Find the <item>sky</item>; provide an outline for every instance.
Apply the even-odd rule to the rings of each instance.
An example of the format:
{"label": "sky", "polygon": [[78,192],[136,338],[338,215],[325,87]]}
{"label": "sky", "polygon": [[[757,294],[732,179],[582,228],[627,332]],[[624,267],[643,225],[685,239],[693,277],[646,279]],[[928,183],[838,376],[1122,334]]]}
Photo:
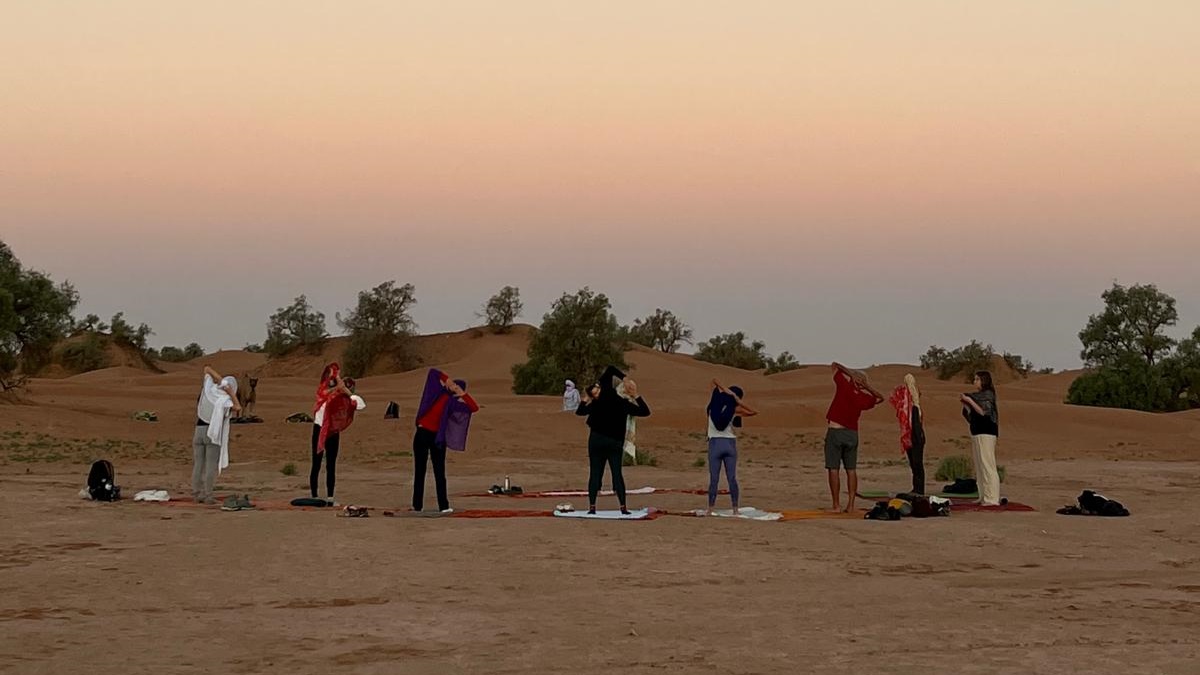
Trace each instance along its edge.
{"label": "sky", "polygon": [[389,280],[416,285],[414,317],[423,333],[457,330],[476,323],[479,306],[503,285],[520,287],[528,322],[536,324],[555,298],[585,286],[607,294],[623,323],[662,308],[673,310],[702,338],[739,330],[805,362],[912,363],[930,345],[957,346],[975,338],[1058,369],[1079,365],[1077,334],[1111,283],[1155,283],[1179,300],[1180,335],[1200,323],[1200,5],[1192,0],[1146,3],[1097,0],[767,2],[355,1],[216,2],[0,0],[0,236],[27,265],[73,283],[83,295],[78,313],[115,314],[154,327],[152,343],[234,348],[264,339],[266,317],[303,292],[329,319],[353,306],[357,292]]}

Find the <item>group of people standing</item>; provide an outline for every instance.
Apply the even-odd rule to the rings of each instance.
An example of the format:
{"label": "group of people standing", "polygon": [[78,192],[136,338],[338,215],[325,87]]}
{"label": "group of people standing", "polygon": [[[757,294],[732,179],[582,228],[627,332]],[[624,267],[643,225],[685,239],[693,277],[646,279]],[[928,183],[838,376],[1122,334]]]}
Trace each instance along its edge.
{"label": "group of people standing", "polygon": [[[568,379],[562,407],[588,419],[588,511],[593,514],[607,465],[622,514],[629,514],[622,468],[624,454],[631,450],[635,420],[651,413],[635,382],[614,366],[609,366],[596,381],[581,391]],[[432,460],[438,511],[451,513],[446,480],[446,450],[465,451],[471,418],[481,408],[466,391],[467,383],[435,368],[428,371],[416,416],[413,440],[414,476],[412,510],[423,511],[426,468]],[[857,466],[860,416],[886,399],[871,385],[865,373],[833,362],[834,395],[826,415],[825,464],[833,511],[852,511],[858,487]],[[212,492],[216,475],[227,466],[230,416],[239,413],[236,378],[223,376],[206,365],[197,408],[192,485],[196,501],[215,504]],[[325,367],[315,395],[311,444],[310,493],[317,500],[321,465],[326,466],[326,502],[334,504],[336,466],[342,435],[367,403],[356,392],[354,378],[342,377],[338,363]],[[739,386],[726,387],[714,379],[706,412],[709,474],[707,513],[714,509],[722,471],[728,484],[733,514],[738,513],[740,492],[736,470],[738,456],[737,433],[744,419],[759,414],[745,403],[745,391]],[[978,371],[973,378],[974,389],[959,396],[971,435],[976,479],[982,505],[1000,505],[999,480],[994,452],[999,431],[996,394],[990,371]],[[889,397],[901,426],[901,445],[908,458],[913,478],[912,493],[925,493],[924,451],[926,421],[916,380],[910,373]],[[848,497],[842,506],[840,473],[845,470]]]}

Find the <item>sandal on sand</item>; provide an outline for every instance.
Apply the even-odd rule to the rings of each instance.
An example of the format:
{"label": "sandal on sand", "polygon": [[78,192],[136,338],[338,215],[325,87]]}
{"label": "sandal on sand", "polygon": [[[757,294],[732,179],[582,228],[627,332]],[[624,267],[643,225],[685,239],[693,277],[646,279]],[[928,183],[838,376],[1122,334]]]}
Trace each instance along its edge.
{"label": "sandal on sand", "polygon": [[237,499],[237,504],[241,510],[251,510],[255,508],[255,506],[251,501],[248,494],[244,494],[242,497]]}
{"label": "sandal on sand", "polygon": [[369,517],[369,511],[367,507],[352,505],[348,505],[343,508],[342,516],[347,517]]}
{"label": "sandal on sand", "polygon": [[239,498],[235,496],[229,496],[224,501],[221,507],[221,511],[240,511],[242,508]]}

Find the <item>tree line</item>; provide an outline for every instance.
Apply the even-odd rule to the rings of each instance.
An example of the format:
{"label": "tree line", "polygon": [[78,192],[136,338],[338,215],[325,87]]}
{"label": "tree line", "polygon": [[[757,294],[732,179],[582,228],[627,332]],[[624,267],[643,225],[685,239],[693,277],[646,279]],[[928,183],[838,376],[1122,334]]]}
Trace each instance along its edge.
{"label": "tree line", "polygon": [[[1152,284],[1126,287],[1115,283],[1101,295],[1105,310],[1090,317],[1079,334],[1086,371],[1069,386],[1068,403],[1166,412],[1200,406],[1200,326],[1182,341],[1171,338],[1165,330],[1179,323],[1175,300]],[[623,326],[612,312],[608,296],[585,287],[556,299],[530,338],[526,361],[512,367],[515,394],[557,394],[566,379],[586,381],[611,363],[628,369],[624,354],[631,343],[674,354],[685,344],[694,345],[696,360],[773,374],[802,367],[788,351],[770,357],[763,342],[751,339],[742,331],[714,336],[696,345],[691,328],[671,311],[663,309]],[[110,342],[128,347],[150,362],[187,361],[205,355],[200,344],[154,349],[146,343],[155,332],[145,323],[133,326],[119,311],[106,323],[92,313],[77,322],[72,315],[80,297],[70,282],[54,283],[45,273],[24,268],[8,246],[0,240],[0,385],[6,390],[22,386],[27,377],[48,365],[57,353],[66,367],[81,371],[105,367]],[[415,286],[389,281],[358,293],[355,307],[335,314],[336,323],[350,339],[342,362],[348,375],[362,376],[380,369],[407,370],[420,365],[412,343],[418,328],[410,313],[417,302]],[[302,294],[267,318],[265,342],[244,347],[276,359],[300,350],[318,354],[329,337],[325,318]],[[920,358],[920,367],[935,370],[941,380],[970,374],[990,367],[998,355],[1017,375],[1051,372],[1014,353],[998,352],[990,345],[975,340],[954,350],[933,346]],[[506,286],[485,302],[477,315],[493,333],[509,332],[524,311],[518,287]]]}

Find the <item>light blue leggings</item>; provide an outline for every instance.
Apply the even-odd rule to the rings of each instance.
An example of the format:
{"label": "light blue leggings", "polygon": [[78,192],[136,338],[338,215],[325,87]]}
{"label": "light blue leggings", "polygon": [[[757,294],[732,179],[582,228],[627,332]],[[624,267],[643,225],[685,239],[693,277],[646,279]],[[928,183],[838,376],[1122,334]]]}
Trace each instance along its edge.
{"label": "light blue leggings", "polygon": [[709,438],[708,459],[710,478],[708,493],[708,503],[710,508],[715,504],[722,465],[724,467],[733,508],[737,508],[739,503],[739,488],[736,476],[736,470],[737,454],[736,439],[732,438]]}

